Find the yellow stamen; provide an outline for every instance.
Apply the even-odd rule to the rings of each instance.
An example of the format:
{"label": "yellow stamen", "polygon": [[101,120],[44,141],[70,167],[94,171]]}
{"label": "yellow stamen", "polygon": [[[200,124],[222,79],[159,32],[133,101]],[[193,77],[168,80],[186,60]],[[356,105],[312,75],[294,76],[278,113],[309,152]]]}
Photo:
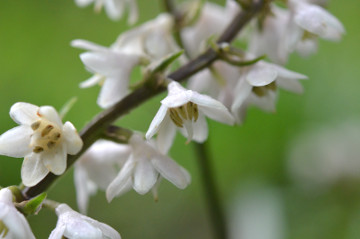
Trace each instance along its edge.
{"label": "yellow stamen", "polygon": [[52,129],[53,131],[54,127],[55,126],[49,125],[48,125],[42,130],[41,135],[43,137],[49,134]]}

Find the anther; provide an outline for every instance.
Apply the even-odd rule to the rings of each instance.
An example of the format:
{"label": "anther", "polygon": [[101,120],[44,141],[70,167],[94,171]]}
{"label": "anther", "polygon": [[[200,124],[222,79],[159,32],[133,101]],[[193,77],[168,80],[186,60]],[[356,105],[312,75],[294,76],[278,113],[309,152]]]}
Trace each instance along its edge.
{"label": "anther", "polygon": [[53,148],[56,144],[57,143],[53,141],[49,141],[47,144],[47,146],[49,149]]}
{"label": "anther", "polygon": [[272,82],[264,87],[266,88],[266,89],[274,91],[278,88],[277,87],[275,81]]}
{"label": "anther", "polygon": [[35,146],[33,150],[34,153],[39,153],[45,150],[44,149],[44,148],[40,146]]}
{"label": "anther", "polygon": [[37,121],[31,124],[31,128],[35,131],[36,130],[40,127],[41,123],[40,119],[39,121]]}
{"label": "anther", "polygon": [[59,140],[60,136],[61,138],[61,134],[59,132],[55,132],[57,133],[52,134],[51,139],[52,140],[56,141]]}
{"label": "anther", "polygon": [[170,110],[169,108],[170,113],[170,117],[175,124],[176,125],[179,127],[183,127],[183,122],[178,113],[176,110],[176,109],[171,108]]}
{"label": "anther", "polygon": [[197,104],[193,104],[192,106],[194,119],[194,122],[196,122],[198,118],[199,114],[198,108]]}
{"label": "anther", "polygon": [[186,106],[188,116],[189,120],[192,120],[194,116],[193,114],[193,110],[192,107],[193,109],[193,104],[192,102],[188,102]]}
{"label": "anther", "polygon": [[260,97],[262,97],[266,95],[266,89],[263,87],[253,87],[252,90],[253,93]]}
{"label": "anther", "polygon": [[188,118],[185,107],[183,105],[177,108],[178,110],[178,111],[182,117],[182,118],[186,120]]}
{"label": "anther", "polygon": [[43,137],[48,134],[49,134],[52,129],[55,127],[51,125],[48,125],[42,130],[41,135]]}

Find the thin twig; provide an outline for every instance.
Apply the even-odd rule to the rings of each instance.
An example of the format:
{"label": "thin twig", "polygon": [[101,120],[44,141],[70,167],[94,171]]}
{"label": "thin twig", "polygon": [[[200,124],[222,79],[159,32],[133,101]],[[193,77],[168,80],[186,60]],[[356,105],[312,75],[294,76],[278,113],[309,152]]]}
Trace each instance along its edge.
{"label": "thin twig", "polygon": [[[76,160],[98,139],[99,139],[103,131],[120,117],[125,115],[138,106],[154,96],[166,90],[166,87],[162,86],[151,88],[145,85],[144,87],[139,88],[128,95],[123,99],[112,107],[105,110],[96,116],[94,118],[80,133],[80,135],[84,143],[82,150],[77,155],[69,155],[67,161],[67,169],[69,169]],[[211,65],[214,61],[218,59],[218,55],[213,49],[208,49],[207,51],[198,57],[178,69],[167,76],[174,81],[184,81],[189,77]],[[219,43],[226,42],[231,42],[236,37],[238,33],[262,8],[265,0],[254,0],[252,6],[236,15],[234,19],[229,26],[221,36],[217,42]],[[43,180],[33,187],[27,187],[22,191],[25,198],[31,198],[47,190],[59,176],[49,173]]]}

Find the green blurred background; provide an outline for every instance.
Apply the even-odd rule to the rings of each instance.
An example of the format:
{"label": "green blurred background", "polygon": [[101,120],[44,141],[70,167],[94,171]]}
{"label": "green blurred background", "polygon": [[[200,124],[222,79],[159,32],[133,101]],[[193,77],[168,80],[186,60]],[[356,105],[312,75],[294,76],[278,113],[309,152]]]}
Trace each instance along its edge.
{"label": "green blurred background", "polygon": [[[303,82],[305,94],[297,95],[281,91],[275,114],[268,114],[256,109],[250,109],[245,124],[239,127],[229,127],[210,121],[210,138],[211,154],[213,158],[216,177],[222,199],[230,215],[237,201],[234,197],[243,191],[243,186],[253,181],[277,190],[283,198],[285,238],[325,238],[329,239],[344,238],[360,238],[360,184],[355,180],[339,183],[322,192],[302,190],[295,186],[287,169],[289,146],[296,136],[304,131],[326,125],[330,128],[334,125],[350,119],[360,123],[360,77],[359,57],[360,53],[360,2],[355,0],[331,1],[328,9],[343,22],[347,32],[340,44],[321,41],[318,54],[304,59],[293,54],[287,68],[308,75],[310,80]],[[110,45],[126,27],[126,18],[118,22],[110,21],[104,13],[94,14],[92,6],[81,10],[72,0],[60,1],[1,0],[0,12],[0,132],[4,132],[16,125],[8,115],[11,105],[20,101],[28,102],[38,105],[51,105],[58,109],[71,97],[78,96],[78,101],[66,117],[80,130],[101,109],[95,104],[99,88],[79,89],[78,84],[91,75],[85,70],[78,56],[81,51],[70,47],[70,41],[77,38],[86,39],[104,45]],[[198,238],[204,239],[211,238],[212,233],[205,201],[192,144],[186,145],[184,137],[178,136],[174,146],[171,151],[171,156],[192,174],[192,184],[184,190],[179,190],[165,180],[161,183],[158,202],[154,202],[151,194],[141,196],[132,191],[108,204],[102,191],[90,200],[89,216],[115,227],[125,239],[150,238]],[[145,132],[158,108],[162,95],[152,100],[119,121],[120,125]],[[76,210],[72,169],[49,190],[49,197],[68,204]],[[0,157],[0,185],[5,186],[19,183],[22,159]],[[42,210],[39,215],[28,218],[37,238],[47,238],[56,223],[57,217],[50,211]],[[141,22],[153,18],[162,9],[160,1],[139,0]],[[360,142],[355,143],[360,147]]]}

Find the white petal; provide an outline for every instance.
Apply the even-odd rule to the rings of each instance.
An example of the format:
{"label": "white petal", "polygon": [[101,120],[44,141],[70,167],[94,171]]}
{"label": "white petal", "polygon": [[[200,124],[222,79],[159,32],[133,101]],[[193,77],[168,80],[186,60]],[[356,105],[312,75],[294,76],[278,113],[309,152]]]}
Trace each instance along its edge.
{"label": "white petal", "polygon": [[101,230],[99,228],[95,227],[88,222],[84,220],[80,220],[77,218],[71,218],[66,224],[66,228],[63,234],[65,238],[78,239],[101,239],[103,238]]}
{"label": "white petal", "polygon": [[115,179],[111,182],[106,191],[106,197],[109,202],[116,196],[126,187],[128,180],[131,176],[133,172],[135,165],[135,163],[131,157],[124,165]]}
{"label": "white petal", "polygon": [[124,1],[114,0],[108,0],[106,1],[105,1],[104,5],[106,12],[110,19],[115,20],[117,20],[121,18],[124,10]]}
{"label": "white petal", "polygon": [[159,129],[158,134],[156,139],[157,143],[157,147],[161,153],[166,154],[168,152],[174,141],[176,133],[176,127],[175,125],[171,120],[169,116],[166,116],[160,128]]}
{"label": "white petal", "polygon": [[168,108],[175,108],[185,104],[189,102],[190,101],[191,93],[193,91],[188,90],[188,91],[179,92],[176,94],[170,94],[169,92],[169,95],[160,102]]}
{"label": "white petal", "polygon": [[281,66],[273,64],[270,65],[277,71],[278,75],[279,78],[294,79],[298,80],[301,79],[307,79],[309,78],[305,75],[289,70]]}
{"label": "white petal", "polygon": [[83,145],[83,142],[81,138],[77,132],[75,128],[71,122],[68,121],[64,124],[63,129],[63,134],[65,141],[66,145],[67,153],[73,155],[77,154],[81,149]]}
{"label": "white petal", "polygon": [[18,102],[13,105],[10,110],[10,116],[15,122],[19,124],[30,125],[37,120],[38,120],[39,116],[37,115],[39,108],[39,107],[32,104],[22,102]]}
{"label": "white petal", "polygon": [[233,125],[234,123],[234,119],[227,108],[220,102],[206,95],[203,95],[196,92],[192,92],[191,97],[191,102],[192,102],[198,105],[199,111],[201,111],[208,117],[212,119],[226,124]]}
{"label": "white petal", "polygon": [[[121,238],[118,232],[114,229],[108,225],[83,215],[80,215],[81,218],[86,221],[94,227],[100,229],[103,235],[106,238],[113,239],[121,239]],[[104,238],[104,237],[100,237],[103,238]]]}
{"label": "white petal", "polygon": [[97,100],[98,105],[103,108],[108,108],[112,106],[116,103],[118,102],[125,97],[128,92],[128,88],[129,80],[128,76],[123,77],[119,76],[120,77],[112,78],[107,78],[104,83],[104,84],[101,89],[100,93]]}
{"label": "white petal", "polygon": [[98,74],[94,74],[92,77],[80,83],[80,88],[87,88],[98,84],[106,79],[104,76]]}
{"label": "white petal", "polygon": [[234,101],[232,105],[231,110],[235,115],[241,107],[249,96],[252,90],[252,86],[243,78],[241,79],[240,79],[234,91],[235,91],[235,96]]}
{"label": "white petal", "polygon": [[63,237],[64,231],[65,233],[66,225],[62,223],[60,223],[58,222],[54,230],[53,229],[48,239],[62,239]]}
{"label": "white petal", "polygon": [[108,51],[108,48],[105,47],[91,42],[86,40],[78,39],[71,41],[71,46],[74,47],[86,50],[93,51]]}
{"label": "white petal", "polygon": [[96,191],[96,189],[92,191],[90,188],[90,191],[88,185],[89,180],[87,176],[87,174],[85,170],[80,164],[76,163],[74,167],[74,183],[76,191],[76,195],[77,203],[79,210],[81,213],[86,214],[88,206],[89,198],[93,191],[97,192]]}
{"label": "white petal", "polygon": [[128,17],[128,24],[132,25],[136,23],[138,19],[139,14],[138,13],[138,9],[137,4],[135,0],[128,0],[129,9],[128,12],[129,10]]}
{"label": "white petal", "polygon": [[43,117],[52,122],[56,124],[61,128],[62,124],[61,118],[60,117],[56,110],[51,106],[41,106],[39,110],[39,114]]}
{"label": "white petal", "polygon": [[92,3],[94,0],[75,0],[76,5],[80,7],[85,7]]}
{"label": "white petal", "polygon": [[149,139],[153,137],[159,130],[166,115],[167,115],[168,109],[166,106],[162,105],[161,105],[159,109],[151,123],[147,132],[146,133],[146,139]]}
{"label": "white petal", "polygon": [[[7,188],[2,188],[0,191],[0,202],[3,203],[10,205],[13,205],[13,200],[12,200],[13,198],[11,190]],[[0,218],[2,218],[4,214],[0,209]]]}
{"label": "white petal", "polygon": [[181,189],[183,189],[190,183],[191,179],[189,173],[170,158],[160,154],[155,156],[154,156],[151,161],[153,165],[160,174],[166,179],[172,183],[177,187]]}
{"label": "white petal", "polygon": [[142,159],[137,159],[137,163],[135,167],[134,174],[134,190],[140,194],[144,194],[148,192],[154,185],[156,182],[157,178],[157,174],[153,167],[148,158],[140,158]]}
{"label": "white petal", "polygon": [[264,86],[269,84],[275,80],[278,75],[277,71],[270,64],[266,64],[261,62],[259,62],[252,66],[250,70],[246,76],[246,80],[253,86]]}
{"label": "white petal", "polygon": [[45,167],[51,172],[56,175],[60,175],[63,174],[66,169],[67,161],[66,146],[64,145],[60,145],[55,148],[49,152],[45,152],[41,153],[41,158]]}
{"label": "white petal", "polygon": [[303,93],[303,87],[298,80],[289,79],[291,80],[280,78],[275,82],[277,82],[277,86],[278,86],[288,91],[300,94]]}
{"label": "white petal", "polygon": [[18,239],[26,238],[27,239],[35,239],[34,235],[33,234],[27,221],[23,215],[14,208],[10,208],[10,209],[7,214],[4,218],[2,218],[3,223],[8,227],[11,238]]}
{"label": "white petal", "polygon": [[208,137],[208,126],[205,117],[200,113],[199,112],[198,120],[194,123],[193,124],[193,140],[200,143],[204,142]]}
{"label": "white petal", "polygon": [[21,125],[13,128],[7,131],[0,136],[0,154],[12,157],[21,158],[28,154],[32,152],[32,149],[29,147],[31,135],[33,132],[31,128],[29,126],[25,125]]}
{"label": "white petal", "polygon": [[35,185],[43,179],[49,172],[49,171],[44,165],[41,159],[40,160],[40,155],[35,153],[31,153],[30,155],[25,157],[22,165],[21,172],[21,177],[24,185],[30,187]]}

